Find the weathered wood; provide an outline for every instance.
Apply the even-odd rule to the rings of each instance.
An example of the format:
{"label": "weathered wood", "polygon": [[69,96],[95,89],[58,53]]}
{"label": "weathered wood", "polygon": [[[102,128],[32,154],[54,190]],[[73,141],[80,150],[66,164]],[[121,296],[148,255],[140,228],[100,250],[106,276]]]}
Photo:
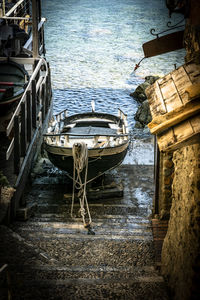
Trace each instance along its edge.
{"label": "weathered wood", "polygon": [[162,134],[157,135],[157,140],[160,152],[161,151],[165,151],[171,146],[172,146],[175,141],[173,129],[171,128],[170,128],[164,132],[160,133]]}
{"label": "weathered wood", "polygon": [[159,178],[160,168],[160,153],[157,141],[157,137],[155,135],[154,142],[154,181],[155,185],[154,196],[154,214],[159,214],[159,190],[160,182]]}
{"label": "weathered wood", "polygon": [[157,138],[160,151],[169,151],[177,149],[183,146],[183,145],[195,143],[197,141],[199,142],[200,140],[198,139],[200,135],[200,114],[193,116],[175,126],[173,126],[160,134],[158,134]]}
{"label": "weathered wood", "polygon": [[143,49],[145,57],[151,57],[165,53],[166,53],[180,49],[184,48],[183,47],[183,41],[184,31],[177,31],[179,32],[174,32],[155,39],[147,42],[143,44]]}
{"label": "weathered wood", "polygon": [[161,101],[159,100],[163,98],[161,92],[160,87],[157,81],[156,81],[154,85],[152,85],[145,90],[146,95],[147,95],[150,107],[151,115],[152,113],[152,118],[153,118],[159,114],[164,114],[167,112],[166,107],[163,101]]}
{"label": "weathered wood", "polygon": [[194,131],[189,120],[185,120],[187,121],[184,121],[180,123],[175,126],[173,126],[174,132],[174,140],[175,142],[178,141],[182,140],[188,137],[189,136],[191,136],[194,132]]}
{"label": "weathered wood", "polygon": [[186,71],[192,83],[192,84],[196,84],[200,83],[200,64],[189,63],[184,65]]}
{"label": "weathered wood", "polygon": [[191,85],[192,83],[188,75],[185,70],[184,66],[182,66],[172,72],[171,75],[171,76],[176,84],[176,87],[179,94],[182,99],[182,102],[185,103],[189,101],[188,97],[188,93],[185,92],[186,87]]}
{"label": "weathered wood", "polygon": [[195,116],[192,118],[190,118],[190,122],[193,129],[195,133],[196,133],[200,132],[200,116],[198,115],[196,116]]}
{"label": "weathered wood", "polygon": [[32,125],[35,129],[37,126],[37,100],[36,85],[36,81],[34,80],[32,80],[32,90],[31,88],[32,94]]}
{"label": "weathered wood", "polygon": [[169,74],[158,80],[152,85],[145,90],[149,102],[151,114],[153,119],[158,115],[162,115],[175,109],[192,100],[194,98],[190,96],[188,92],[187,93],[188,88],[192,85],[196,86],[200,85],[200,66],[193,63],[191,63],[180,67]]}
{"label": "weathered wood", "polygon": [[38,1],[36,0],[32,0],[32,23],[33,39],[33,57],[36,58],[37,58],[39,54],[38,52],[39,48],[38,43],[38,11],[37,9],[38,5]]}
{"label": "weathered wood", "polygon": [[19,124],[19,117],[17,116],[15,116],[14,121],[14,170],[15,174],[17,174],[19,173],[20,165],[20,141]]}
{"label": "weathered wood", "polygon": [[45,117],[45,110],[46,112],[45,105],[45,85],[43,82],[41,89],[41,100],[42,104],[41,102],[42,106],[41,110],[42,112],[42,123],[44,121]]}
{"label": "weathered wood", "polygon": [[194,101],[187,103],[181,107],[179,107],[172,111],[164,115],[158,116],[153,119],[148,125],[152,134],[158,134],[170,127],[175,125],[196,114],[200,112],[200,104],[199,99],[194,100]]}
{"label": "weathered wood", "polygon": [[30,144],[32,137],[32,107],[31,98],[30,91],[27,91],[27,140]]}
{"label": "weathered wood", "polygon": [[176,142],[176,143],[166,146],[168,147],[163,146],[161,147],[159,146],[160,151],[164,151],[169,152],[174,151],[181,148],[185,146],[193,145],[194,144],[199,143],[200,139],[200,133],[195,133],[190,136],[189,136],[186,138]]}
{"label": "weathered wood", "polygon": [[191,85],[186,88],[186,91],[189,95],[190,100],[198,98],[200,98],[200,82],[199,84],[195,84]]}
{"label": "weathered wood", "polygon": [[20,134],[21,138],[21,149],[20,153],[22,157],[24,157],[26,153],[27,141],[27,126],[26,111],[26,107],[25,103],[22,103],[21,106],[21,136]]}

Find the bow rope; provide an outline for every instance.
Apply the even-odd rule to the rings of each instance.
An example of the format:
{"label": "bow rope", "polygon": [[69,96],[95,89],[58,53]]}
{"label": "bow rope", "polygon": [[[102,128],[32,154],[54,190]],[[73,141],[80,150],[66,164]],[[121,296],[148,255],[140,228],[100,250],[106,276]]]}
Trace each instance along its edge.
{"label": "bow rope", "polygon": [[[85,229],[86,228],[90,228],[92,221],[89,209],[89,207],[86,194],[87,176],[88,172],[88,150],[87,145],[83,142],[79,143],[74,143],[72,150],[73,162],[73,191],[72,196],[71,215],[72,219],[73,217],[74,200],[75,196],[75,189],[78,190],[78,196],[80,204],[80,211],[83,221]],[[86,222],[85,217],[87,213],[88,215],[88,222]],[[84,175],[84,179],[82,178],[82,174]],[[85,171],[85,174],[82,172]],[[86,210],[85,208],[86,205]]]}

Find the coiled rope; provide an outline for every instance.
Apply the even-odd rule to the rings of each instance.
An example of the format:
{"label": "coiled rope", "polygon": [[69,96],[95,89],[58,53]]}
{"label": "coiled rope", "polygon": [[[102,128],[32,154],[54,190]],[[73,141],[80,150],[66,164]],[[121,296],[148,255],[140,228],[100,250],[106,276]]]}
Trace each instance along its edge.
{"label": "coiled rope", "polygon": [[[73,191],[72,196],[71,215],[72,219],[73,217],[74,200],[75,196],[75,190],[78,190],[78,196],[80,203],[80,211],[83,221],[84,227],[90,229],[90,226],[92,222],[91,216],[87,199],[86,190],[87,183],[88,165],[88,150],[87,145],[83,142],[79,143],[75,143],[72,148],[73,164]],[[88,221],[87,223],[85,219],[87,213],[88,217]],[[83,176],[80,175],[84,175],[84,179],[82,179]],[[86,205],[86,210],[85,208]]]}

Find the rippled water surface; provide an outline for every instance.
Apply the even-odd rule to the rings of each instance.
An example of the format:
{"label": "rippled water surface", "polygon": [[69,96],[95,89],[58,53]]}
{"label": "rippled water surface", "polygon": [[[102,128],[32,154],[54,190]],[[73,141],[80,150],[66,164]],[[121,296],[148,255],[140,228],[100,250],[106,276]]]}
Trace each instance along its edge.
{"label": "rippled water surface", "polygon": [[[164,0],[76,0],[62,0],[56,1],[44,0],[43,3],[43,14],[47,19],[45,34],[47,54],[46,55],[51,67],[54,101],[54,113],[67,108],[70,114],[90,110],[90,104],[91,100],[95,100],[97,111],[116,113],[118,106],[127,114],[130,128],[134,128],[134,115],[138,106],[137,102],[129,95],[144,79],[145,75],[162,75],[168,73],[174,68],[174,64],[181,65],[183,61],[184,54],[182,50],[177,51],[144,60],[138,70],[134,72],[134,67],[140,60],[143,56],[142,44],[154,38],[150,33],[150,29],[154,27],[157,32],[162,31],[166,28],[166,23],[170,21]],[[174,23],[182,18],[176,15],[171,21]]]}

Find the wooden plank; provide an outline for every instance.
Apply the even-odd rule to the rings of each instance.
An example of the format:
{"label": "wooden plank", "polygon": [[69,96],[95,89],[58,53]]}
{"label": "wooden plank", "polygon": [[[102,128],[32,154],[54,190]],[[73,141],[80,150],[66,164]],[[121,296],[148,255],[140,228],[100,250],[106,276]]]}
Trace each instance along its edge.
{"label": "wooden plank", "polygon": [[186,120],[180,123],[173,127],[175,136],[175,140],[177,140],[177,142],[181,140],[183,140],[195,133],[192,126],[191,125],[189,118],[188,120]]}
{"label": "wooden plank", "polygon": [[195,84],[188,86],[186,89],[186,91],[189,95],[189,99],[191,100],[193,99],[200,98],[200,84]]}
{"label": "wooden plank", "polygon": [[45,85],[43,82],[41,89],[41,95],[42,109],[42,123],[44,121],[45,117],[45,110],[46,112],[45,105]]}
{"label": "wooden plank", "polygon": [[32,137],[32,105],[30,91],[27,91],[27,96],[26,94],[27,100],[27,140],[30,144]]}
{"label": "wooden plank", "polygon": [[196,84],[200,83],[200,64],[189,63],[184,65],[186,71],[192,83],[192,84]]}
{"label": "wooden plank", "polygon": [[195,133],[196,133],[200,132],[200,116],[198,115],[196,116],[194,116],[194,117],[190,119],[191,126],[192,126]]}
{"label": "wooden plank", "polygon": [[158,135],[157,134],[157,139],[160,152],[161,151],[166,151],[166,149],[170,147],[170,146],[174,144],[175,141],[174,136],[173,130],[174,129],[170,128],[169,129],[165,131],[165,132]]}
{"label": "wooden plank", "polygon": [[155,39],[147,42],[143,44],[143,49],[145,57],[151,57],[165,53],[166,53],[180,49],[184,48],[183,47],[183,43],[184,31],[177,31],[179,32],[174,32]]}
{"label": "wooden plank", "polygon": [[20,155],[23,157],[24,157],[26,153],[27,143],[27,126],[26,111],[26,107],[25,103],[22,103],[21,106],[21,151]]}
{"label": "wooden plank", "polygon": [[196,143],[200,141],[200,115],[196,115],[184,121],[179,124],[168,129],[157,136],[158,142],[159,147],[160,151],[174,151],[174,150],[184,146]]}
{"label": "wooden plank", "polygon": [[173,71],[171,75],[176,85],[177,90],[181,98],[183,103],[187,103],[189,100],[188,93],[185,92],[186,87],[191,85],[192,83],[189,76],[188,75],[183,66],[182,66],[177,69]]}
{"label": "wooden plank", "polygon": [[15,174],[17,174],[19,173],[20,165],[20,144],[19,127],[19,118],[20,117],[16,116],[14,118],[14,170]]}
{"label": "wooden plank", "polygon": [[[189,87],[193,84],[199,87],[200,85],[200,65],[196,65],[191,63],[181,67],[160,79],[158,80],[152,85],[145,90],[149,103],[151,113],[153,120],[157,115],[162,115],[177,108],[190,101],[195,96],[190,97],[187,90],[191,91]],[[198,96],[197,89],[196,91],[197,96]]]}
{"label": "wooden plank", "polygon": [[196,99],[191,102],[187,103],[181,107],[179,107],[173,111],[170,112],[164,115],[158,116],[153,119],[148,125],[152,134],[158,134],[170,127],[175,125],[194,115],[199,113],[200,111],[200,104],[199,99]]}
{"label": "wooden plank", "polygon": [[163,100],[165,104],[167,112],[169,112],[178,107],[182,105],[182,100],[178,93],[176,86],[171,76],[171,75],[165,77],[166,81],[164,83],[160,84],[160,88],[163,96]]}
{"label": "wooden plank", "polygon": [[181,148],[182,147],[199,143],[200,139],[200,133],[195,133],[182,140],[180,140],[170,145],[163,145],[165,144],[159,145],[159,147],[160,151],[167,152],[175,151],[176,150]]}
{"label": "wooden plank", "polygon": [[37,58],[39,54],[38,51],[39,51],[38,38],[38,9],[37,11],[38,5],[36,4],[38,4],[37,0],[32,0],[32,26],[33,42],[33,58]]}
{"label": "wooden plank", "polygon": [[36,80],[32,80],[32,90],[31,88],[32,92],[32,124],[33,128],[36,128],[37,126],[37,101],[36,97],[37,99],[36,86]]}
{"label": "wooden plank", "polygon": [[156,82],[145,90],[146,95],[147,95],[150,108],[151,113],[153,118],[159,114],[164,114],[167,112],[166,107],[163,100],[162,101],[163,97],[158,83],[156,80]]}

